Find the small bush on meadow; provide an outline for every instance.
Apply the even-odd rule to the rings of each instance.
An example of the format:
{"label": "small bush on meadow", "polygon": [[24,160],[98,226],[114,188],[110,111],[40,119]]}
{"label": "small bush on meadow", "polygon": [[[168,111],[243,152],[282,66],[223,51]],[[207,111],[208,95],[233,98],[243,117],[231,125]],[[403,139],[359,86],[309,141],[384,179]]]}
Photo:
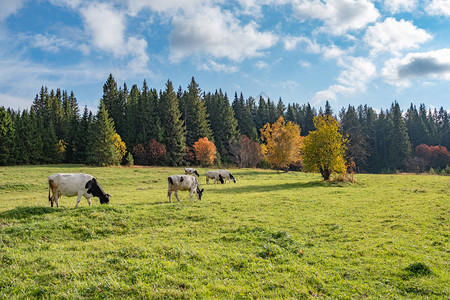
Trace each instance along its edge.
{"label": "small bush on meadow", "polygon": [[425,264],[421,262],[417,262],[411,264],[403,270],[407,271],[409,276],[423,276],[432,275],[433,273],[430,267]]}

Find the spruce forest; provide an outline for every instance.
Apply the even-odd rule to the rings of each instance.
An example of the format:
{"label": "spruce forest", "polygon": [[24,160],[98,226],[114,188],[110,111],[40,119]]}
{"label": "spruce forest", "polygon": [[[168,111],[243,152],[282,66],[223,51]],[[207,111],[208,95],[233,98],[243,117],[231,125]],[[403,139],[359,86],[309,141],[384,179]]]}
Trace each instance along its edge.
{"label": "spruce forest", "polygon": [[[450,157],[450,122],[448,113],[444,107],[431,109],[422,104],[412,104],[404,112],[396,101],[390,107],[379,111],[366,105],[350,106],[335,111],[327,101],[325,107],[316,108],[308,104],[284,104],[281,98],[276,102],[270,99],[247,97],[235,93],[232,99],[220,89],[212,93],[203,91],[193,77],[185,91],[181,86],[176,90],[169,79],[164,90],[159,91],[148,86],[145,80],[140,88],[135,84],[129,89],[127,85],[119,86],[111,74],[103,87],[103,94],[95,116],[87,107],[79,108],[75,94],[58,89],[49,91],[45,86],[37,94],[30,109],[17,111],[4,107],[0,107],[0,165],[75,163],[103,166],[118,164],[161,165],[177,166],[182,165],[198,165],[193,150],[194,143],[204,137],[213,142],[217,150],[215,165],[237,165],[238,158],[234,149],[237,144],[247,141],[260,143],[261,128],[267,123],[273,124],[280,116],[299,125],[302,137],[314,130],[313,118],[318,115],[331,115],[339,120],[341,133],[348,138],[346,158],[354,162],[358,172],[377,173],[387,173],[397,171],[415,172],[434,171],[440,173],[449,173]],[[268,166],[262,160],[252,160],[249,164],[238,164],[245,167]],[[292,170],[299,166],[293,165]]]}

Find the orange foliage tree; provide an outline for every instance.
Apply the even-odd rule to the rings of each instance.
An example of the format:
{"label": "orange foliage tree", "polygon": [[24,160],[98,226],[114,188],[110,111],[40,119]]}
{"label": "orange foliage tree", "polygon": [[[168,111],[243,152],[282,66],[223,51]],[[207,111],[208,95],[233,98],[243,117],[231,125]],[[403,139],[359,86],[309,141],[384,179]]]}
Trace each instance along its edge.
{"label": "orange foliage tree", "polygon": [[213,142],[209,141],[207,137],[204,137],[195,142],[193,146],[196,158],[203,166],[213,163],[213,162],[216,157],[216,151],[217,153],[216,147]]}
{"label": "orange foliage tree", "polygon": [[302,141],[300,134],[300,127],[296,124],[292,122],[285,123],[284,117],[280,116],[278,120],[271,126],[268,122],[261,130],[261,139],[263,143],[261,145],[261,151],[266,161],[270,164],[272,168],[286,170],[288,169],[289,165],[300,160],[300,148]]}

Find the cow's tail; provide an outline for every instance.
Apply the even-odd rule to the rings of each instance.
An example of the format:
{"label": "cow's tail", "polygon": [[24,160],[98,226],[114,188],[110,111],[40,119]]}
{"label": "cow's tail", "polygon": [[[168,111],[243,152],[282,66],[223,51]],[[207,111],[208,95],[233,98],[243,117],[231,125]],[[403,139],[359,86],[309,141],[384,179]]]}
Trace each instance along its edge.
{"label": "cow's tail", "polygon": [[171,185],[173,185],[173,179],[170,177],[168,177],[168,183]]}

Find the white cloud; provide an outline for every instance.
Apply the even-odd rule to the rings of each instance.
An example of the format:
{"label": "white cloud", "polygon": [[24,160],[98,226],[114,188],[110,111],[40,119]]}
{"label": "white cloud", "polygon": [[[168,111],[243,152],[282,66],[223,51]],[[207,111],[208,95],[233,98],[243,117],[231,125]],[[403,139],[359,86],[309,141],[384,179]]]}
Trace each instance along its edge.
{"label": "white cloud", "polygon": [[37,34],[33,36],[25,37],[25,39],[30,41],[30,45],[35,48],[39,48],[43,51],[53,53],[58,53],[62,48],[67,49],[75,49],[85,54],[87,54],[89,50],[86,44],[79,43],[65,39],[66,38],[61,38],[55,35]]}
{"label": "white cloud", "polygon": [[258,61],[255,63],[255,67],[258,69],[267,69],[269,66],[266,62],[262,61]]}
{"label": "white cloud", "polygon": [[402,58],[394,58],[387,61],[382,71],[382,75],[389,84],[401,87],[410,87],[412,79],[422,79],[426,81],[427,79],[450,81],[450,48],[440,49],[441,50],[419,53],[410,53]]}
{"label": "white cloud", "polygon": [[61,6],[67,6],[73,9],[74,9],[80,6],[81,5],[83,0],[50,0],[48,1],[54,5]]}
{"label": "white cloud", "polygon": [[86,31],[92,35],[93,41],[94,43],[99,49],[109,51],[117,55],[123,55],[124,46],[124,33],[125,27],[123,14],[117,11],[110,5],[106,3],[96,3],[88,5],[90,6],[81,9],[80,11],[84,19]]}
{"label": "white cloud", "polygon": [[406,12],[410,12],[414,10],[417,6],[418,0],[385,0],[384,2],[384,6],[386,10],[394,14],[397,13],[405,11]]}
{"label": "white cloud", "polygon": [[305,68],[309,68],[311,65],[311,63],[307,61],[303,60],[301,60],[297,63],[302,67]]}
{"label": "white cloud", "polygon": [[293,50],[298,47],[296,46],[299,44],[304,44],[306,45],[306,49],[310,52],[316,53],[320,52],[320,47],[314,42],[312,42],[309,38],[302,36],[296,37],[290,36],[286,36],[283,40],[285,50]]}
{"label": "white cloud", "polygon": [[418,28],[410,21],[400,20],[402,21],[397,21],[393,18],[388,18],[382,23],[378,23],[368,28],[363,39],[372,49],[372,54],[377,54],[383,52],[390,52],[394,54],[399,55],[402,50],[418,48],[420,44],[424,43],[432,38],[432,36],[422,29]]}
{"label": "white cloud", "polygon": [[147,52],[147,42],[143,39],[139,39],[135,37],[130,37],[126,45],[126,49],[133,57],[129,63],[128,66],[130,70],[135,73],[142,73],[147,72],[147,66],[149,59]]}
{"label": "white cloud", "polygon": [[283,82],[277,83],[275,83],[271,85],[273,87],[280,88],[284,90],[288,89],[292,90],[299,86],[299,85],[296,81],[290,80],[288,80]]}
{"label": "white cloud", "polygon": [[17,110],[29,109],[31,105],[32,101],[30,99],[26,98],[19,97],[11,95],[5,94],[0,93],[0,107],[3,106],[6,108],[11,108]]}
{"label": "white cloud", "polygon": [[111,52],[117,57],[123,58],[126,57],[132,57],[128,65],[130,71],[136,73],[141,73],[146,71],[146,67],[149,60],[147,52],[147,42],[143,39],[135,37],[130,37],[126,40],[125,33],[126,28],[125,23],[125,16],[108,3],[96,3],[80,9],[80,11],[84,19],[86,30],[92,37],[94,45],[101,50]]}
{"label": "white cloud", "polygon": [[200,70],[210,71],[211,72],[216,72],[221,73],[219,72],[228,73],[234,73],[238,71],[239,70],[238,67],[234,66],[229,66],[224,64],[220,64],[212,60],[208,60],[208,62],[206,63],[201,64],[199,67]]}
{"label": "white cloud", "polygon": [[439,15],[449,17],[450,15],[450,0],[433,0],[427,5],[426,10],[426,12],[431,15]]}
{"label": "white cloud", "polygon": [[11,15],[15,13],[22,8],[25,1],[26,0],[0,0],[0,22],[4,20]]}
{"label": "white cloud", "polygon": [[142,10],[147,8],[159,13],[166,14],[172,16],[178,15],[183,12],[191,11],[193,12],[200,7],[211,5],[219,1],[211,0],[169,0],[127,0],[128,5],[131,15],[135,15]]}
{"label": "white cloud", "polygon": [[362,93],[367,90],[367,86],[376,76],[376,66],[369,60],[362,57],[346,57],[338,60],[338,65],[343,68],[337,79],[339,84],[332,85],[326,89],[318,92],[314,96],[312,102],[316,105],[322,103],[327,100],[337,100],[339,95],[344,95],[349,96],[358,93]]}
{"label": "white cloud", "polygon": [[243,27],[239,20],[227,11],[223,11],[218,7],[203,7],[194,14],[190,15],[175,16],[172,22],[173,26],[173,30],[170,37],[170,57],[172,61],[178,61],[187,56],[199,54],[205,54],[217,58],[227,58],[234,61],[241,61],[246,58],[257,57],[264,55],[262,51],[273,46],[278,40],[277,36],[270,32],[259,32],[257,24],[252,21]]}
{"label": "white cloud", "polygon": [[341,35],[350,30],[356,30],[364,28],[369,24],[376,21],[380,15],[373,3],[367,0],[331,0],[324,2],[317,0],[294,0],[292,5],[294,12],[300,19],[305,20],[310,19],[308,18],[322,20],[325,24],[325,30],[336,35]]}

